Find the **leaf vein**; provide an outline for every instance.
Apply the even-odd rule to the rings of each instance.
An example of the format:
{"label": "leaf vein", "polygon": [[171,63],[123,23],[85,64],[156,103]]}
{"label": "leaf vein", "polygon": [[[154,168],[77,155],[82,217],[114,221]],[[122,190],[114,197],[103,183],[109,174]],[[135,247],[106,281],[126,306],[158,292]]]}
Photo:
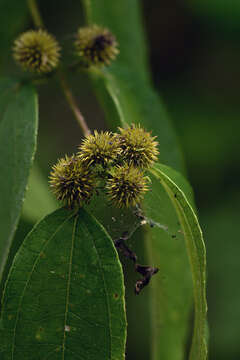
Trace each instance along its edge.
{"label": "leaf vein", "polygon": [[65,312],[64,319],[63,336],[62,355],[62,359],[64,360],[65,354],[65,353],[66,333],[65,328],[67,324],[68,311],[69,305],[70,288],[71,278],[72,267],[73,251],[75,238],[77,221],[78,221],[78,217],[77,215],[74,221],[72,236],[71,248],[70,255],[68,273],[67,282],[66,299]]}
{"label": "leaf vein", "polygon": [[[16,331],[17,325],[19,318],[21,307],[25,293],[36,266],[41,258],[41,253],[56,234],[64,225],[73,215],[71,213],[71,216],[70,216],[60,225],[59,226],[49,239],[44,243],[42,248],[37,257],[33,265],[32,270],[29,274],[29,276],[27,280],[26,279],[26,284],[23,290],[22,295],[20,298],[19,303],[18,309],[17,311],[16,318],[13,330],[13,335],[11,351],[11,358],[12,360],[14,359],[15,343],[16,335]],[[11,274],[11,272],[10,271],[9,278]]]}

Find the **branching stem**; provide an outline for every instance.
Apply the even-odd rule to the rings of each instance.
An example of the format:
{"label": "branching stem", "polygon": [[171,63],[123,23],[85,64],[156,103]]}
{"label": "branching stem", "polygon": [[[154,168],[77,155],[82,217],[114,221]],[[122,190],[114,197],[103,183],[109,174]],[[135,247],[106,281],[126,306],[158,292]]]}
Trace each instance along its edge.
{"label": "branching stem", "polygon": [[[90,134],[90,130],[77,104],[77,102],[67,82],[65,75],[63,71],[59,71],[58,70],[57,75],[59,79],[59,82],[70,108],[71,109],[74,116],[82,130],[82,131],[85,137],[86,136]],[[34,23],[36,27],[44,28],[44,24],[39,10],[38,5],[36,0],[28,0],[28,6]]]}

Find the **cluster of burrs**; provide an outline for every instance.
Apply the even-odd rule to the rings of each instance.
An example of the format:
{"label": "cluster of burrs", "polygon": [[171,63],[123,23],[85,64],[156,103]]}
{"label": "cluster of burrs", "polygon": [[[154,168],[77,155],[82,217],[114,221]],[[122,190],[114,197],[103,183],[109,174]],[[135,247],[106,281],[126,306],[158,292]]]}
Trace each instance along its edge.
{"label": "cluster of burrs", "polygon": [[70,208],[81,206],[85,203],[89,203],[94,194],[98,194],[101,189],[104,192],[111,203],[118,208],[133,207],[140,203],[148,189],[149,178],[145,174],[146,169],[152,166],[157,157],[158,152],[155,137],[138,125],[133,125],[127,128],[119,128],[119,133],[103,132],[95,132],[85,137],[80,145],[77,154],[60,159],[53,167],[50,176],[50,185],[53,192],[58,199]]}
{"label": "cluster of burrs", "polygon": [[[13,55],[17,63],[25,70],[38,74],[46,74],[51,72],[56,69],[59,63],[61,49],[55,37],[42,28],[38,30],[31,30],[22,34],[15,40],[13,48]],[[95,25],[79,28],[75,36],[74,46],[75,48],[75,55],[77,56],[79,64],[85,67],[95,66],[100,67],[105,65],[109,65],[111,61],[115,59],[119,51],[117,42],[113,34],[108,29]]]}

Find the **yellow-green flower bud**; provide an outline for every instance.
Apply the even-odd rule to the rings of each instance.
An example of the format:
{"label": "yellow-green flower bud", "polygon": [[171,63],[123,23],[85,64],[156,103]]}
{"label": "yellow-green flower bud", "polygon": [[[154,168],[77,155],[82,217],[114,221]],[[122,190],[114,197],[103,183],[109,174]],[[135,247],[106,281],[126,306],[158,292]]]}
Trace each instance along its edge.
{"label": "yellow-green flower bud", "polygon": [[59,61],[60,53],[60,48],[57,42],[53,36],[44,30],[40,29],[41,30],[31,30],[26,32],[22,34],[15,40],[13,50],[13,54],[14,58],[19,65],[25,70],[41,74],[50,72],[57,67]]}
{"label": "yellow-green flower bud", "polygon": [[57,164],[53,166],[50,176],[50,186],[57,199],[72,208],[76,205],[78,206],[84,203],[88,203],[90,199],[94,192],[95,186],[95,181],[94,176],[89,169],[85,167],[82,163],[77,157],[73,155],[72,157],[65,156],[65,158],[60,159]]}
{"label": "yellow-green flower bud", "polygon": [[84,66],[89,66],[93,65],[98,66],[109,65],[111,61],[115,59],[119,51],[117,47],[118,45],[114,36],[108,29],[101,27],[97,25],[93,25],[87,27],[79,28],[76,37],[75,45],[76,53],[79,57]]}
{"label": "yellow-green flower bud", "polygon": [[101,132],[99,133],[95,130],[93,135],[89,135],[84,139],[79,147],[78,157],[82,160],[82,162],[88,166],[100,164],[105,168],[108,165],[114,161],[121,152],[119,141],[119,137],[109,132]]}
{"label": "yellow-green flower bud", "polygon": [[147,185],[147,179],[140,170],[132,166],[128,166],[128,164],[124,164],[123,166],[116,166],[112,171],[111,176],[108,180],[106,186],[108,196],[111,201],[115,206],[120,208],[125,207],[129,207],[134,206],[142,200],[144,193],[148,190]]}
{"label": "yellow-green flower bud", "polygon": [[122,150],[122,154],[123,160],[127,162],[130,165],[141,168],[147,168],[151,166],[157,159],[158,150],[157,148],[158,142],[155,141],[156,137],[152,137],[150,133],[146,131],[138,125],[133,125],[126,129],[119,128],[120,132],[120,141]]}

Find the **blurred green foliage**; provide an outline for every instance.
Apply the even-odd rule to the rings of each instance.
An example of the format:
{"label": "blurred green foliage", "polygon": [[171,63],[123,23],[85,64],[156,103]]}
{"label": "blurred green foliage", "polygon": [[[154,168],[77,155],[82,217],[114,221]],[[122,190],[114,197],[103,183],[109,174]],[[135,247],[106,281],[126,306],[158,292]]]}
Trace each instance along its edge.
{"label": "blurred green foliage", "polygon": [[[183,149],[190,180],[193,186],[200,217],[200,221],[205,233],[208,259],[208,288],[210,343],[210,360],[234,360],[240,358],[239,329],[239,312],[240,292],[238,284],[238,275],[240,271],[238,230],[239,204],[239,183],[240,165],[238,159],[240,148],[239,138],[240,128],[240,109],[239,100],[240,74],[239,70],[240,52],[240,2],[236,0],[227,1],[223,0],[170,0],[154,1],[142,0],[144,17],[149,43],[149,51],[153,74],[153,79],[166,104],[175,126]],[[63,99],[52,83],[51,87],[43,85],[40,91],[40,128],[39,147],[37,158],[46,178],[51,164],[61,155],[72,152],[80,141],[80,134]],[[73,8],[63,1],[51,0],[41,0],[41,9],[49,28],[64,44],[71,40],[72,33],[80,24],[82,11],[80,1],[74,2]],[[102,111],[93,96],[89,83],[84,75],[79,75],[78,79],[70,79],[83,113],[87,113],[92,128],[102,129],[106,128]],[[129,358],[145,359],[149,350],[137,352],[138,342],[135,349],[130,343]],[[12,73],[18,72],[16,68],[11,62],[8,67]],[[69,34],[63,34],[63,28],[71,27]],[[81,80],[81,90],[78,84]]]}
{"label": "blurred green foliage", "polygon": [[186,0],[192,8],[202,19],[206,18],[206,23],[213,23],[225,26],[232,28],[239,27],[240,8],[240,4],[238,0],[199,0],[195,0],[191,2]]}
{"label": "blurred green foliage", "polygon": [[[1,0],[0,3],[0,40],[1,38],[0,45],[0,50],[1,54],[0,63],[0,73],[4,75],[4,68],[7,64],[11,58],[11,54],[12,42],[17,34],[22,28],[26,22],[27,18],[28,9],[27,8],[27,1],[10,0],[12,1],[5,0]],[[7,32],[3,29],[9,28]]]}
{"label": "blurred green foliage", "polygon": [[[165,1],[161,4],[145,3],[148,34],[151,45],[150,54],[155,77],[155,83],[167,105],[168,110],[173,120],[182,146],[190,180],[193,186],[201,223],[207,248],[209,325],[210,333],[209,344],[210,348],[209,359],[226,360],[240,359],[239,330],[239,311],[240,293],[238,283],[238,275],[240,271],[238,231],[239,203],[240,198],[239,183],[240,164],[239,159],[240,145],[239,141],[240,125],[239,85],[240,75],[239,71],[240,49],[240,1],[203,0],[187,1],[172,1]],[[161,41],[156,49],[157,36],[160,31]]]}

